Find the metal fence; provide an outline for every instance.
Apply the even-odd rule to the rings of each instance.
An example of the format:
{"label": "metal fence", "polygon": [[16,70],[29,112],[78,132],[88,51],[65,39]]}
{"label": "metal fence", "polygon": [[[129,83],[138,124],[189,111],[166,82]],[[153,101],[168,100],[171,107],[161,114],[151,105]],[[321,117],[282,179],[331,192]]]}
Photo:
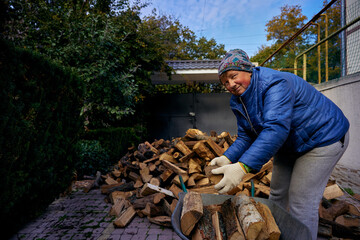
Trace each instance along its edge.
{"label": "metal fence", "polygon": [[[302,45],[295,50],[295,57],[291,54],[281,54],[293,57],[281,62],[293,63],[293,70],[295,74],[301,76],[306,80],[313,83],[320,83],[343,76],[355,73],[360,71],[360,0],[333,0],[328,4],[297,32],[283,44],[262,63],[259,65],[267,66],[269,60],[277,60],[273,57],[280,52],[284,53],[289,45],[300,37],[300,34],[310,31],[316,32],[317,37],[314,43],[305,49]],[[289,65],[283,67],[289,69]],[[315,26],[316,30],[312,30]]]}

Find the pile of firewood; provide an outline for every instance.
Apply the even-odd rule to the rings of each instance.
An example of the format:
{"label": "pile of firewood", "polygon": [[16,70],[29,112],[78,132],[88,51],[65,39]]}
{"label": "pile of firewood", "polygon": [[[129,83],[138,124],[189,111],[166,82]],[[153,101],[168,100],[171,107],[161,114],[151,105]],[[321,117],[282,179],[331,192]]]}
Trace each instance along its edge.
{"label": "pile of firewood", "polygon": [[[101,186],[102,193],[107,195],[107,200],[113,204],[110,214],[115,217],[114,223],[115,227],[124,227],[128,225],[135,215],[146,217],[153,223],[171,227],[171,215],[178,201],[178,193],[185,189],[189,192],[207,193],[218,194],[214,187],[221,179],[223,175],[211,175],[213,166],[209,166],[210,161],[214,158],[222,155],[236,139],[227,132],[223,132],[219,135],[212,131],[210,136],[196,129],[189,129],[184,137],[173,139],[172,141],[160,139],[151,143],[147,142],[142,143],[135,147],[130,147],[127,154],[121,158],[117,164],[113,166],[113,170],[105,175],[98,174],[94,184],[84,191],[88,191],[102,181],[106,183]],[[247,173],[241,183],[226,194],[232,195],[253,195],[258,197],[267,198],[270,193],[270,184],[272,172],[272,159],[270,159],[257,174]],[[327,222],[323,224],[324,235],[332,234],[338,227],[334,225],[332,219],[331,223]],[[328,197],[326,199],[330,200],[338,197],[332,194],[338,192],[336,183],[331,183],[327,188]],[[357,221],[360,215],[358,211],[356,217]],[[326,219],[320,214],[321,220]],[[330,208],[328,203],[327,208]]]}
{"label": "pile of firewood", "polygon": [[222,239],[241,240],[250,239],[264,240],[269,239],[276,240],[280,238],[281,232],[268,206],[253,199],[243,194],[240,194],[232,199],[228,199],[221,204],[217,204],[204,206],[201,195],[195,192],[190,192],[183,198],[183,206],[180,221],[182,233],[196,240],[201,239]]}
{"label": "pile of firewood", "polygon": [[[177,205],[179,192],[186,190],[191,192],[219,194],[213,187],[221,180],[222,175],[214,175],[210,172],[214,167],[209,165],[210,161],[214,158],[222,155],[236,139],[227,132],[223,132],[219,135],[212,131],[210,136],[197,129],[189,129],[184,137],[173,139],[172,141],[160,139],[151,143],[147,142],[139,144],[137,148],[131,146],[126,153],[108,174],[96,177],[104,180],[105,184],[101,186],[102,193],[108,196],[107,200],[113,204],[110,214],[116,217],[114,223],[115,227],[125,227],[135,216],[146,217],[152,222],[164,226],[171,226],[171,215]],[[272,161],[269,161],[258,174],[247,174],[239,185],[228,193],[233,195],[242,193],[249,196],[252,188],[255,196],[268,197],[270,190],[269,185],[271,177]]]}

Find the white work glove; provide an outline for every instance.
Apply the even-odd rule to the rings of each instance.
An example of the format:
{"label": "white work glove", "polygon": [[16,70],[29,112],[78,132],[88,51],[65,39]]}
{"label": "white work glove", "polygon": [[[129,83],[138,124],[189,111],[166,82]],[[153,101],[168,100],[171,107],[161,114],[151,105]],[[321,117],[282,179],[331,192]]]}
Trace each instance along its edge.
{"label": "white work glove", "polygon": [[231,162],[225,155],[222,155],[222,156],[214,158],[210,163],[210,166],[214,166],[216,165],[221,167],[232,163]]}
{"label": "white work glove", "polygon": [[243,167],[240,162],[239,162],[223,166],[212,170],[213,175],[214,174],[222,174],[224,175],[221,181],[213,187],[217,190],[222,194],[226,193],[232,189],[239,184],[246,173]]}

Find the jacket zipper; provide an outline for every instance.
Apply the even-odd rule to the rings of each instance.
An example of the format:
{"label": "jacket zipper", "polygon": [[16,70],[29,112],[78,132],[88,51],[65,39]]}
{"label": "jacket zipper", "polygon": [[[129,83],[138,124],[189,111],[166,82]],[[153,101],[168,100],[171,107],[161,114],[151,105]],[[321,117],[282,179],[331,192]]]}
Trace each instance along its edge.
{"label": "jacket zipper", "polygon": [[249,124],[251,128],[251,132],[252,131],[254,132],[257,137],[258,135],[256,131],[255,128],[254,128],[250,118],[248,114],[248,112],[244,103],[242,100],[241,96],[240,95],[239,99],[244,109],[246,116],[239,110],[238,110],[247,121]]}

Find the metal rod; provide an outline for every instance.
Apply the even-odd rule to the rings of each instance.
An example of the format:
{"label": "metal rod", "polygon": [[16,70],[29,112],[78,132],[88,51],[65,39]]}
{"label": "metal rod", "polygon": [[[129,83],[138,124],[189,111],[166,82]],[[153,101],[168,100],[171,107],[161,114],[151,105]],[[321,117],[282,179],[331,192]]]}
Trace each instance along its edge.
{"label": "metal rod", "polygon": [[307,56],[308,55],[304,54],[303,61],[303,78],[306,82],[307,69],[306,64],[307,66]]}
{"label": "metal rod", "polygon": [[[325,44],[325,81],[328,82],[329,75],[328,68],[328,41],[326,41]],[[328,36],[328,15],[326,14],[322,14],[322,16],[325,16],[325,38],[329,37]]]}
{"label": "metal rod", "polygon": [[359,16],[348,24],[341,28],[336,31],[326,38],[325,38],[318,43],[312,46],[303,52],[298,55],[297,55],[295,59],[300,57],[301,55],[305,54],[319,45],[323,43],[329,39],[335,36],[345,29],[356,23],[356,22],[360,20],[360,16]]}
{"label": "metal rod", "polygon": [[316,21],[321,15],[324,12],[334,3],[338,0],[333,0],[329,3],[318,13],[307,23],[292,36],[285,42],[274,52],[263,61],[260,65],[261,66],[270,59],[277,53],[285,46],[289,44],[291,42],[299,35],[311,25],[311,23]]}

